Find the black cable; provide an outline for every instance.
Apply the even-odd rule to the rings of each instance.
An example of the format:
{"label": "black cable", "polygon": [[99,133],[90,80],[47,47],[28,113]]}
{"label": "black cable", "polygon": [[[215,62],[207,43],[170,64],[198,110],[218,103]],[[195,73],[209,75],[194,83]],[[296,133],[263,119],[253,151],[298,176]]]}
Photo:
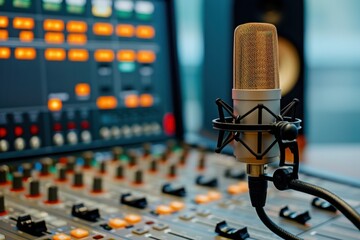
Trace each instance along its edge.
{"label": "black cable", "polygon": [[305,182],[302,181],[298,179],[295,179],[289,182],[289,188],[302,192],[316,196],[326,200],[330,203],[341,212],[360,230],[360,214],[342,199],[335,194],[325,189],[315,185]]}
{"label": "black cable", "polygon": [[273,232],[277,235],[284,239],[289,240],[303,240],[303,239],[296,236],[277,225],[269,218],[262,207],[255,207],[256,211],[261,221]]}

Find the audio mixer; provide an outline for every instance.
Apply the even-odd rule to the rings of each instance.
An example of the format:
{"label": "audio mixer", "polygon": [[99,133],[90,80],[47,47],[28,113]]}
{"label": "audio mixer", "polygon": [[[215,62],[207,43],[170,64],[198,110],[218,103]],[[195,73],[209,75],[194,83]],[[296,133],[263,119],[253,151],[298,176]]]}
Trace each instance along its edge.
{"label": "audio mixer", "polygon": [[[147,144],[139,148],[126,148],[116,147],[109,151],[85,152],[75,154],[37,159],[36,161],[1,166],[0,174],[2,188],[0,225],[1,239],[42,239],[189,239],[279,239],[262,224],[250,204],[243,168],[232,156],[221,155],[184,145],[168,144]],[[274,220],[292,232],[306,239],[359,239],[358,230],[328,203],[305,194],[289,191],[281,192],[271,187],[266,209]],[[343,197],[353,206],[360,210],[360,191],[358,187],[344,185],[304,175],[301,178],[328,188]]]}
{"label": "audio mixer", "polygon": [[[0,240],[81,240],[100,239],[107,240],[130,239],[180,240],[235,239],[280,239],[260,222],[250,202],[244,166],[229,155],[215,153],[202,145],[189,145],[183,142],[179,82],[177,70],[173,0],[0,0]],[[360,239],[358,230],[330,204],[324,200],[290,190],[281,192],[271,186],[268,192],[266,210],[274,221],[289,231],[305,239]],[[301,174],[301,178],[334,191],[359,211],[360,207],[360,190],[358,185],[344,184],[310,175]]]}

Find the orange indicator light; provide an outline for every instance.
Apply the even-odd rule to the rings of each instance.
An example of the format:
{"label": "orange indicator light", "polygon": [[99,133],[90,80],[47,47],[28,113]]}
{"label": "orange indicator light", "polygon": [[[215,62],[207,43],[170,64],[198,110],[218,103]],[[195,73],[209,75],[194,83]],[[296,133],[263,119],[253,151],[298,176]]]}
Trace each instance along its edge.
{"label": "orange indicator light", "polygon": [[117,99],[113,96],[100,96],[99,98],[98,96],[96,103],[98,108],[101,109],[113,109],[117,107]]}
{"label": "orange indicator light", "polygon": [[95,35],[104,36],[110,36],[113,32],[113,25],[109,23],[95,23],[93,26],[93,31]]}
{"label": "orange indicator light", "polygon": [[71,61],[76,61],[78,62],[87,61],[89,57],[88,51],[84,49],[70,49],[68,53],[68,59]]}
{"label": "orange indicator light", "polygon": [[143,107],[151,107],[154,103],[154,99],[152,95],[148,94],[142,94],[140,97],[140,105]]}
{"label": "orange indicator light", "polygon": [[63,20],[53,19],[45,19],[43,23],[43,29],[46,31],[63,31],[64,29],[64,24]]}
{"label": "orange indicator light", "polygon": [[8,21],[9,23],[8,18],[9,17],[4,16],[0,16],[0,27],[3,28],[7,28],[8,26]]}
{"label": "orange indicator light", "polygon": [[45,42],[49,44],[60,44],[64,42],[64,35],[63,33],[49,32],[47,33],[45,33]]}
{"label": "orange indicator light", "polygon": [[21,31],[19,35],[20,41],[25,42],[29,42],[33,41],[34,35],[34,33],[30,31]]}
{"label": "orange indicator light", "polygon": [[75,91],[76,95],[82,97],[89,96],[91,91],[90,86],[89,84],[84,83],[80,83],[75,86]]}
{"label": "orange indicator light", "polygon": [[9,58],[11,54],[10,49],[5,47],[1,47],[0,50],[0,59],[7,59]]}
{"label": "orange indicator light", "polygon": [[133,37],[134,35],[134,26],[133,26],[129,24],[119,24],[118,26],[117,24],[116,30],[116,34],[121,37]]}
{"label": "orange indicator light", "polygon": [[68,23],[67,21],[66,27],[67,31],[73,33],[85,33],[87,30],[87,23],[83,21],[69,21]]}
{"label": "orange indicator light", "polygon": [[15,58],[21,60],[32,60],[36,58],[36,50],[33,48],[16,48],[15,51]]}
{"label": "orange indicator light", "polygon": [[139,100],[138,96],[134,94],[130,94],[125,97],[125,99],[124,103],[127,108],[135,108],[139,106]]}
{"label": "orange indicator light", "polygon": [[66,56],[66,53],[64,49],[56,48],[50,48],[45,50],[45,59],[49,61],[61,61],[65,60]]}
{"label": "orange indicator light", "polygon": [[34,19],[30,18],[15,17],[13,20],[13,27],[16,29],[29,29],[29,30],[34,28]]}
{"label": "orange indicator light", "polygon": [[151,26],[147,26],[141,25],[136,28],[136,36],[139,38],[150,39],[154,37],[155,35],[155,31],[153,27]]}
{"label": "orange indicator light", "polygon": [[67,39],[68,43],[71,44],[75,44],[82,45],[86,43],[87,41],[87,36],[84,34],[68,34]]}
{"label": "orange indicator light", "polygon": [[51,111],[60,111],[62,108],[62,101],[60,99],[56,98],[51,98],[53,99],[49,99],[48,102],[48,109]]}
{"label": "orange indicator light", "polygon": [[131,62],[135,61],[136,56],[134,51],[132,50],[119,50],[117,53],[117,59],[118,61]]}
{"label": "orange indicator light", "polygon": [[114,59],[114,52],[112,50],[104,49],[99,49],[95,51],[94,56],[95,60],[98,62],[112,62]]}
{"label": "orange indicator light", "polygon": [[6,30],[0,30],[0,41],[4,41],[8,40],[8,31]]}
{"label": "orange indicator light", "polygon": [[140,50],[142,51],[138,51],[137,56],[137,58],[138,62],[143,63],[153,63],[155,61],[156,57],[155,53],[152,51],[144,50]]}

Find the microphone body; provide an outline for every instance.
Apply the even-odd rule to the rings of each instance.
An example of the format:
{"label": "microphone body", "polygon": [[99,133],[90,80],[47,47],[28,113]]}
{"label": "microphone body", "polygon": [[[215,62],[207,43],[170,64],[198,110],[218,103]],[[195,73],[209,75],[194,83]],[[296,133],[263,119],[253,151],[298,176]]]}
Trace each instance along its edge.
{"label": "microphone body", "polygon": [[[232,94],[234,115],[243,117],[239,123],[252,125],[271,124],[275,122],[275,117],[268,112],[260,109],[252,112],[248,116],[243,116],[254,108],[260,105],[265,106],[276,115],[280,115],[280,107],[281,91],[279,87],[279,79],[278,42],[276,28],[272,24],[258,23],[247,23],[238,26],[235,30],[234,34],[233,73],[233,85]],[[264,165],[280,159],[280,150],[277,144],[273,145],[269,151],[264,155],[260,157],[256,157],[245,145],[258,155],[268,149],[275,140],[275,136],[267,132],[247,131],[238,133],[238,137],[234,144],[234,154],[236,159],[247,164],[248,174],[252,176],[258,176],[262,174],[264,169]]]}

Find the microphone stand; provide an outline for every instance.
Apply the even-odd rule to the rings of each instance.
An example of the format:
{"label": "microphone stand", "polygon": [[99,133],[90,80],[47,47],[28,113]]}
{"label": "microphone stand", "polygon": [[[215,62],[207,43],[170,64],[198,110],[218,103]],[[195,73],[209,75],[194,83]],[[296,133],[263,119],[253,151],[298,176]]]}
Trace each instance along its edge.
{"label": "microphone stand", "polygon": [[[295,99],[281,111],[281,115],[276,115],[269,109],[261,104],[250,110],[242,116],[235,116],[233,113],[233,108],[220,99],[216,99],[216,103],[218,107],[219,118],[213,120],[213,128],[219,130],[217,146],[215,151],[219,153],[228,144],[234,140],[240,142],[256,159],[260,159],[277,143],[280,150],[280,157],[279,168],[271,175],[264,173],[257,177],[251,176],[248,177],[249,193],[252,205],[255,209],[261,221],[272,231],[279,236],[285,239],[291,239],[300,240],[302,239],[282,228],[272,221],[266,214],[264,208],[266,201],[268,182],[272,182],[277,189],[281,191],[290,189],[319,197],[327,201],[342,213],[360,230],[360,214],[342,199],[333,193],[321,187],[302,181],[298,179],[299,165],[299,154],[298,145],[296,139],[300,125],[301,120],[295,118],[297,99]],[[240,132],[254,131],[259,133],[266,132],[275,135],[275,140],[265,151],[256,153],[245,142],[240,139]],[[258,111],[258,115],[262,117],[262,112],[265,111],[274,116],[275,122],[271,124],[262,124],[260,117],[258,124],[251,125],[247,124],[241,124],[240,121],[254,111]],[[285,160],[285,149],[289,149],[293,158],[291,162]],[[284,116],[292,110],[292,117]],[[225,117],[224,110],[231,116]],[[229,133],[225,138],[225,132]]]}

